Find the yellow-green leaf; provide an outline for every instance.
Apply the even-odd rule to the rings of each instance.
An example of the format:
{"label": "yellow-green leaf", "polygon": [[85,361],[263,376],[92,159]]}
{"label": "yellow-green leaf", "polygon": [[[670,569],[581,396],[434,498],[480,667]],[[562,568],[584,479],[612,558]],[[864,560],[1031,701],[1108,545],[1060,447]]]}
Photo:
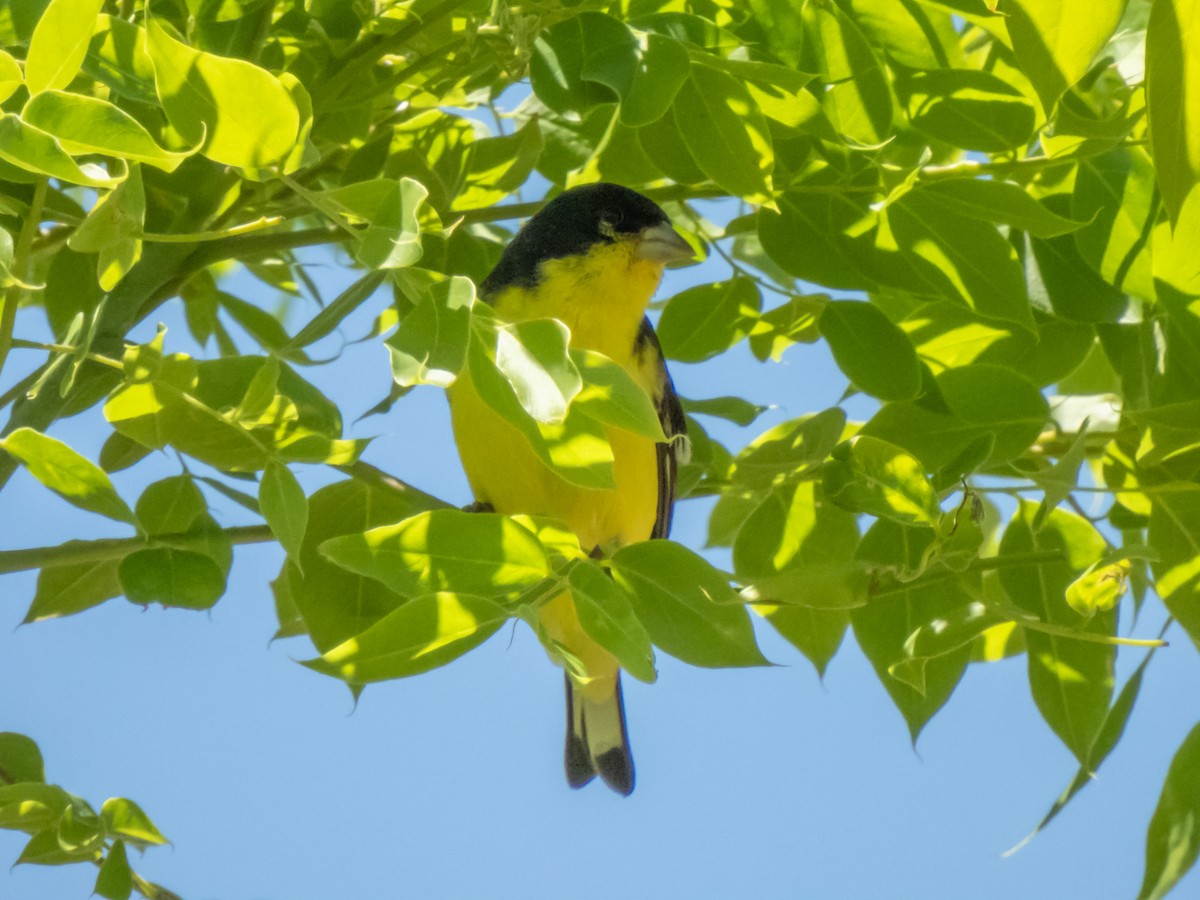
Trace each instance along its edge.
{"label": "yellow-green leaf", "polygon": [[280,163],[296,143],[300,122],[297,108],[288,90],[270,72],[244,60],[225,58],[194,49],[170,34],[155,18],[147,22],[147,50],[154,64],[157,93],[171,123],[191,144],[200,144],[200,152],[212,160],[234,166],[267,167]]}
{"label": "yellow-green leaf", "polygon": [[21,427],[0,441],[0,446],[20,462],[37,480],[75,506],[121,521],[135,523],[134,513],[117,493],[107,473],[64,443],[27,427]]}
{"label": "yellow-green leaf", "polygon": [[41,17],[31,39],[26,62],[25,79],[31,93],[35,94],[44,90],[65,88],[77,74],[85,56],[94,25],[103,5],[103,0],[51,0]]}

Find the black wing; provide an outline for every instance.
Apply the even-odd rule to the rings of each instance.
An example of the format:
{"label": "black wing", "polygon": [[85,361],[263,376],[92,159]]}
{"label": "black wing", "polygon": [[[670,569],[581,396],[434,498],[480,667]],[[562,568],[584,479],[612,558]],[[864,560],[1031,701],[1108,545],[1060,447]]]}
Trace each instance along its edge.
{"label": "black wing", "polygon": [[665,538],[669,535],[675,498],[678,465],[686,444],[684,440],[687,430],[685,415],[671,378],[656,334],[648,318],[644,318],[637,336],[636,347],[639,355],[648,355],[658,371],[660,382],[658,393],[654,400],[660,424],[669,442],[657,444],[658,489],[656,517],[651,538]]}

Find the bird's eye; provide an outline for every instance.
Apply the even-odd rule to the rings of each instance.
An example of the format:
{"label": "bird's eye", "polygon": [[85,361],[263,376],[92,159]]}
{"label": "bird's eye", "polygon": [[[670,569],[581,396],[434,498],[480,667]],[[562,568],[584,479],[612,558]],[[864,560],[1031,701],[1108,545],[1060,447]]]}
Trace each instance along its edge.
{"label": "bird's eye", "polygon": [[601,214],[599,227],[600,233],[610,238],[615,236],[617,228],[622,222],[623,216],[619,210],[606,210]]}

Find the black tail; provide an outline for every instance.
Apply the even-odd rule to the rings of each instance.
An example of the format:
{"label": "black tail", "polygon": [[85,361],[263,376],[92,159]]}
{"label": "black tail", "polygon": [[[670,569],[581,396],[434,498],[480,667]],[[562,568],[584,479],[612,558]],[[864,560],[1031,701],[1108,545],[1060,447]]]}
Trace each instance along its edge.
{"label": "black tail", "polygon": [[579,687],[566,676],[567,729],[565,751],[565,768],[568,782],[572,788],[580,788],[587,784],[598,774],[611,789],[625,796],[633,791],[635,780],[634,766],[629,747],[619,674],[616,679],[614,693],[599,701],[588,699]]}

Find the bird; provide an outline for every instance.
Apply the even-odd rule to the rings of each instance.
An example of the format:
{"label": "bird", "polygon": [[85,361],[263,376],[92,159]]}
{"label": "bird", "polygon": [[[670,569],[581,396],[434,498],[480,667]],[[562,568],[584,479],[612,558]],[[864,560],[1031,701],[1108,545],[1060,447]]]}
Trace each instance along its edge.
{"label": "bird", "polygon": [[[485,404],[473,386],[468,367],[448,391],[454,437],[475,502],[470,508],[501,513],[549,516],[565,522],[591,557],[602,557],[629,543],[669,536],[678,468],[686,452],[686,419],[656,334],[645,312],[668,264],[694,258],[694,250],[674,228],[667,214],[649,198],[624,186],[601,182],[570,188],[556,195],[522,226],[479,287],[479,296],[502,321],[514,323],[541,318],[560,319],[570,330],[570,347],[600,352],[623,367],[654,403],[666,442],[658,442],[608,425],[605,432],[613,453],[613,489],[592,489],[569,484],[540,461],[523,435]],[[568,591],[541,606],[538,619],[547,636],[583,663],[588,676],[580,677],[565,666],[567,721],[564,761],[568,785],[579,789],[598,776],[614,791],[628,797],[636,783],[617,660],[583,631]]]}

